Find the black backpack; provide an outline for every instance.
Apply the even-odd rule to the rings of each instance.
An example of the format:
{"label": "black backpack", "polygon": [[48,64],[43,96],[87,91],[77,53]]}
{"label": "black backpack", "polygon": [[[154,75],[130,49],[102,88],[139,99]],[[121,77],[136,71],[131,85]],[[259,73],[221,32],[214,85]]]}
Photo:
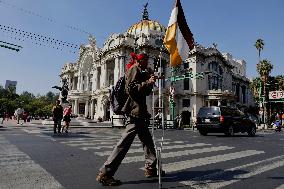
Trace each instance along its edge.
{"label": "black backpack", "polygon": [[111,107],[114,113],[118,115],[124,115],[124,111],[123,113],[122,109],[126,102],[128,96],[125,91],[125,76],[121,76],[123,77],[120,77],[116,84],[112,88],[110,92],[110,101]]}

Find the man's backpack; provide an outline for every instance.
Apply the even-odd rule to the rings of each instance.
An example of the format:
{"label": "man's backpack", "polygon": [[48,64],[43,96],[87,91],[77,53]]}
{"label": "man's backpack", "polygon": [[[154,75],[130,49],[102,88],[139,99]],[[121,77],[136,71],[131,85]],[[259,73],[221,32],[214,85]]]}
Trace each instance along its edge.
{"label": "man's backpack", "polygon": [[118,115],[124,115],[124,112],[122,110],[126,102],[128,96],[125,91],[125,76],[121,76],[123,77],[120,77],[116,84],[112,88],[110,92],[110,101],[111,107],[114,113]]}

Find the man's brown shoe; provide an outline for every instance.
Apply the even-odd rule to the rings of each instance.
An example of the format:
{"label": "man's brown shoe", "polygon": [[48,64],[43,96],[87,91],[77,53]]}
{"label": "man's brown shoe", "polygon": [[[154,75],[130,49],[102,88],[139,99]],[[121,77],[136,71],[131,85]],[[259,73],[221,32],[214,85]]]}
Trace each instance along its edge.
{"label": "man's brown shoe", "polygon": [[[145,169],[145,177],[147,178],[158,177],[158,173],[157,175],[158,172],[157,169]],[[166,171],[162,170],[161,175],[163,178],[165,176],[165,172]]]}
{"label": "man's brown shoe", "polygon": [[109,176],[101,172],[100,172],[96,178],[96,180],[102,184],[104,186],[117,186],[121,184],[121,181],[119,180],[114,179],[112,176]]}

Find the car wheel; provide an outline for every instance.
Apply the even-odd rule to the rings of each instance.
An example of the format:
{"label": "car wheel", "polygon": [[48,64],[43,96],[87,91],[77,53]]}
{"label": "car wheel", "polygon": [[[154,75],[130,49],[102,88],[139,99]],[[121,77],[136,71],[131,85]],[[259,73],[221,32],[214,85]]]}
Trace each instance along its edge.
{"label": "car wheel", "polygon": [[252,137],[255,136],[256,132],[256,127],[253,126],[253,128],[252,126],[248,132],[248,135]]}
{"label": "car wheel", "polygon": [[225,133],[226,136],[233,136],[234,134],[234,129],[232,125],[228,127],[226,132]]}
{"label": "car wheel", "polygon": [[200,135],[205,136],[207,135],[207,132],[203,130],[199,130]]}

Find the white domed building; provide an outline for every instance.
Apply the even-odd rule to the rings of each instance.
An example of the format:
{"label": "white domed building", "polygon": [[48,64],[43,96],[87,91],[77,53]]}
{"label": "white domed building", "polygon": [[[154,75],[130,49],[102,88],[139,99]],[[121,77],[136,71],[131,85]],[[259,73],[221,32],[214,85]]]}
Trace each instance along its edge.
{"label": "white domed building", "polygon": [[[166,49],[161,46],[161,41],[164,37],[166,29],[163,25],[158,22],[149,19],[147,10],[145,6],[142,20],[129,28],[125,33],[117,34],[113,34],[107,39],[102,48],[97,46],[95,38],[91,36],[89,39],[89,44],[80,46],[79,57],[77,63],[66,63],[63,67],[60,75],[61,80],[67,79],[69,86],[68,101],[72,103],[73,113],[79,116],[96,120],[101,117],[104,122],[120,116],[114,115],[110,107],[109,94],[110,89],[125,72],[125,65],[129,62],[131,52],[142,53],[147,53],[149,56],[149,65],[154,69],[159,62],[161,54],[162,71],[167,79],[171,76],[171,69],[169,66],[169,55]],[[175,74],[183,74],[185,69],[191,69],[193,75],[210,71],[210,75],[204,75],[203,79],[197,78],[187,79],[175,82],[175,109],[176,115],[185,111],[192,121],[195,119],[198,109],[203,106],[220,105],[232,105],[242,107],[247,107],[253,104],[252,97],[248,87],[249,80],[246,76],[246,61],[234,60],[230,54],[222,54],[217,50],[216,46],[207,48],[195,44],[195,48],[189,53],[189,57],[181,67],[180,72]],[[169,90],[170,82],[169,79],[163,82],[164,103],[165,111],[165,117],[170,114],[169,103]],[[148,111],[152,113],[152,97],[148,97]],[[157,105],[158,95],[155,95],[155,102]]]}

